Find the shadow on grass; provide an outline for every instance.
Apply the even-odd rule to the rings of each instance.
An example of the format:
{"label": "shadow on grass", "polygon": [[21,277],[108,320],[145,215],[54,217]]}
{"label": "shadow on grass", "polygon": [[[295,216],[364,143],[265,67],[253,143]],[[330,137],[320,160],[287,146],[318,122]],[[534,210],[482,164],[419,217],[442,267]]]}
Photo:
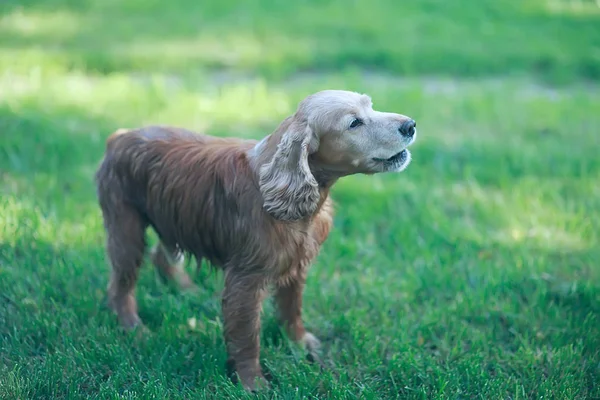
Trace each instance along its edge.
{"label": "shadow on grass", "polygon": [[[83,182],[93,182],[93,170],[101,158],[104,147],[104,140],[100,138],[115,130],[114,126],[108,121],[83,114],[81,110],[49,108],[52,111],[44,110],[37,106],[29,106],[25,105],[16,110],[8,106],[0,106],[0,118],[3,122],[2,142],[0,140],[0,169],[4,176],[4,189],[19,192],[33,191],[32,196],[39,195],[60,204],[61,196],[78,195],[90,199],[90,185],[82,185]],[[37,183],[47,193],[35,193]],[[42,179],[36,182],[36,176],[44,177],[46,182]]]}

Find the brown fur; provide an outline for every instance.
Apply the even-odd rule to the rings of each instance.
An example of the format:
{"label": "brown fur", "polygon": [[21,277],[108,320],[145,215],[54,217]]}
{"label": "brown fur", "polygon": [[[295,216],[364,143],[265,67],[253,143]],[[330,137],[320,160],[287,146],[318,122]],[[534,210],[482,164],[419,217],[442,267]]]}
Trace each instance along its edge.
{"label": "brown fur", "polygon": [[[105,156],[96,174],[97,190],[107,236],[107,252],[113,269],[108,289],[110,307],[116,312],[122,326],[131,329],[141,325],[134,293],[139,270],[146,247],[145,230],[151,226],[160,238],[160,243],[152,252],[152,260],[162,277],[176,280],[181,287],[192,288],[193,284],[181,266],[183,252],[192,254],[199,264],[202,259],[224,270],[225,284],[222,300],[225,339],[230,363],[234,365],[244,387],[251,389],[265,382],[259,364],[260,309],[269,285],[273,285],[280,319],[292,340],[302,342],[314,353],[319,341],[305,330],[301,315],[303,291],[309,266],[318,254],[331,229],[333,213],[329,190],[338,178],[355,173],[374,173],[405,168],[373,161],[373,156],[389,158],[390,142],[397,153],[413,141],[398,133],[399,126],[409,119],[399,114],[378,113],[372,110],[367,96],[341,91],[324,91],[308,97],[300,105],[296,113],[284,121],[274,133],[261,141],[214,137],[198,134],[179,128],[153,126],[116,132],[108,138]],[[369,128],[346,132],[347,119],[359,115],[370,123]]]}

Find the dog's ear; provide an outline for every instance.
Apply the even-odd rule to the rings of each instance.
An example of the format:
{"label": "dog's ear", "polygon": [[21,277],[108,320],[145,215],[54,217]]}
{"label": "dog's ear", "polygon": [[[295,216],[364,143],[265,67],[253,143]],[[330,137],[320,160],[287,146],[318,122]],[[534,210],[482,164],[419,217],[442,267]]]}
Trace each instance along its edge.
{"label": "dog's ear", "polygon": [[282,135],[272,160],[261,167],[260,172],[259,186],[264,202],[263,207],[270,215],[279,220],[288,221],[296,221],[310,215],[316,211],[320,197],[318,184],[311,172],[308,163],[308,157],[310,150],[315,151],[314,147],[319,146],[307,122],[292,120],[287,129]]}

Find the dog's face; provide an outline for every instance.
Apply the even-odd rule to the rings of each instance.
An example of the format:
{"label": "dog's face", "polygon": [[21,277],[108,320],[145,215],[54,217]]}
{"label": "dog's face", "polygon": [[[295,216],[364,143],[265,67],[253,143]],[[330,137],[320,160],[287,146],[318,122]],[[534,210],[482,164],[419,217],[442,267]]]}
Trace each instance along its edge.
{"label": "dog's face", "polygon": [[264,207],[275,219],[291,221],[305,218],[316,211],[320,198],[319,184],[323,185],[328,182],[318,182],[313,173],[317,173],[333,181],[340,177],[358,173],[370,174],[405,170],[412,158],[407,148],[416,139],[416,123],[407,116],[373,110],[371,99],[367,96],[353,92],[338,90],[325,90],[309,96],[300,103],[295,114],[283,122],[275,133],[256,147],[266,147],[271,158],[259,168],[259,186],[264,202]]}
{"label": "dog's face", "polygon": [[320,92],[306,98],[299,106],[297,115],[306,118],[307,124],[314,137],[310,144],[309,154],[310,160],[331,174],[341,176],[360,173],[400,172],[410,164],[411,156],[407,147],[416,140],[416,122],[404,115],[373,110],[371,98],[366,95],[345,91],[329,90]]}

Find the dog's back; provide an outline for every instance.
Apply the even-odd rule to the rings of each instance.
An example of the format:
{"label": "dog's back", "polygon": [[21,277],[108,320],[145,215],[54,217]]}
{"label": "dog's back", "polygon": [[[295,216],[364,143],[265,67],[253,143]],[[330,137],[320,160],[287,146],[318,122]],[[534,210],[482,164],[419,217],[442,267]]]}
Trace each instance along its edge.
{"label": "dog's back", "polygon": [[134,130],[118,130],[107,139],[106,153],[96,174],[97,193],[107,229],[117,231],[110,226],[118,224],[122,228],[122,218],[140,219],[136,225],[153,226],[164,244],[172,248],[179,247],[197,256],[206,258],[218,265],[226,262],[224,249],[243,236],[244,215],[250,215],[252,211],[239,209],[254,207],[252,180],[246,177],[250,173],[244,151],[254,146],[255,141],[221,138],[198,134],[179,128],[147,127]]}
{"label": "dog's back", "polygon": [[169,174],[170,168],[163,168],[172,158],[168,153],[183,146],[193,146],[199,149],[209,139],[204,136],[196,135],[186,130],[157,127],[152,126],[133,130],[123,129],[118,130],[108,137],[104,157],[96,173],[97,194],[102,211],[108,213],[118,204],[123,203],[134,208],[147,218],[147,204],[148,186],[153,174],[161,169],[163,174]]}

